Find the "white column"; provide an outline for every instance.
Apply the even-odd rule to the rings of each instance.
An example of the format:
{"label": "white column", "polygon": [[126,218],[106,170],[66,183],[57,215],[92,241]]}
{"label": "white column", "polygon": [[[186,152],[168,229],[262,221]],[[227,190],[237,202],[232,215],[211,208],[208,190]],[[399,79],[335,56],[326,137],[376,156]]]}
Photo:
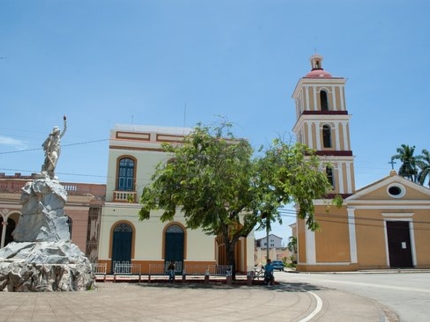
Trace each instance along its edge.
{"label": "white column", "polygon": [[307,124],[308,139],[307,142],[309,147],[314,148],[314,144],[312,138],[313,138],[312,133],[312,127],[313,123],[311,122],[305,124]]}
{"label": "white column", "polygon": [[339,123],[338,123],[336,124],[335,125],[335,130],[336,142],[336,146],[333,148],[336,150],[342,150],[340,146],[340,138]]}
{"label": "white column", "polygon": [[302,94],[301,92],[297,98],[296,102],[297,106],[297,117],[302,114]]}
{"label": "white column", "polygon": [[349,140],[347,132],[347,126],[348,124],[349,123],[345,122],[340,123],[342,124],[344,144],[344,148],[346,151],[350,150],[349,145]]}
{"label": "white column", "polygon": [[317,95],[316,93],[317,89],[316,86],[313,86],[313,91],[314,105],[314,109],[312,110],[317,111],[318,109],[317,99]]}
{"label": "white column", "polygon": [[346,162],[346,167],[347,185],[347,193],[352,193],[352,183],[351,166],[351,162]]}
{"label": "white column", "polygon": [[315,239],[315,233],[309,229],[305,228],[306,242],[306,263],[309,264],[316,264],[316,258]]}
{"label": "white column", "polygon": [[333,106],[333,110],[336,111],[337,109],[336,91],[337,86],[332,86],[332,90]]}
{"label": "white column", "polygon": [[[320,122],[315,122],[316,136],[316,150],[321,150],[321,135]],[[314,148],[313,146],[312,148]]]}
{"label": "white column", "polygon": [[304,109],[304,100],[303,91],[304,90],[300,91],[299,98],[299,106],[300,114],[302,114]]}
{"label": "white column", "polygon": [[413,266],[415,266],[417,265],[416,250],[415,242],[414,229],[413,220],[411,219],[409,223],[410,237],[411,246],[412,254]]}
{"label": "white column", "polygon": [[355,213],[355,208],[351,208],[349,207],[347,208],[348,216],[349,236],[350,247],[350,251],[351,263],[356,263],[358,262],[357,257],[357,246],[356,239],[355,220],[355,216],[354,211]]}
{"label": "white column", "polygon": [[344,111],[345,109],[344,94],[344,88],[342,85],[340,88],[340,96],[341,110]]}
{"label": "white column", "polygon": [[344,188],[343,171],[343,162],[338,162],[337,165],[338,172],[339,188],[339,193],[344,193]]}
{"label": "white column", "polygon": [[306,102],[306,109],[308,112],[310,108],[309,103],[309,86],[305,86]]}
{"label": "white column", "polygon": [[3,218],[2,227],[2,236],[0,246],[0,248],[3,248],[5,245],[5,241],[7,225],[7,219]]}

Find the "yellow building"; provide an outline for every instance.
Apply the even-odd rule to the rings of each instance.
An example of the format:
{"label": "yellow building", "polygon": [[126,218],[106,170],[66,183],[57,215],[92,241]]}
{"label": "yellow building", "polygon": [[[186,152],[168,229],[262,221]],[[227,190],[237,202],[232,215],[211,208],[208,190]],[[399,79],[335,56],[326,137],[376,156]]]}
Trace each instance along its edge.
{"label": "yellow building", "polygon": [[[391,171],[390,175],[359,190],[355,190],[354,159],[351,147],[349,124],[350,116],[346,108],[345,91],[346,78],[334,77],[322,68],[322,56],[316,54],[311,57],[311,71],[299,80],[292,96],[295,102],[297,120],[293,129],[298,141],[314,149],[321,159],[321,170],[326,172],[327,176],[333,187],[327,200],[314,200],[315,216],[321,227],[321,231],[313,232],[307,229],[304,220],[298,220],[296,225],[298,241],[298,261],[297,270],[302,271],[349,271],[363,269],[388,268],[430,268],[430,254],[427,249],[430,242],[430,190],[397,175],[395,171]],[[336,193],[344,197],[344,205],[339,209],[333,206],[327,211],[327,204]]]}
{"label": "yellow building", "polygon": [[[185,220],[182,214],[178,213],[172,222],[160,222],[161,212],[153,211],[149,220],[139,221],[138,213],[141,207],[139,199],[145,186],[149,184],[157,164],[161,162],[167,162],[172,156],[162,151],[161,145],[163,142],[175,144],[180,144],[185,136],[192,130],[188,128],[156,127],[152,126],[120,125],[111,131],[109,146],[108,175],[106,191],[106,200],[103,210],[101,224],[99,244],[99,263],[106,263],[108,272],[113,272],[115,264],[133,264],[140,265],[142,274],[150,272],[150,266],[156,265],[160,266],[165,265],[172,260],[176,262],[176,271],[180,272],[188,266],[226,264],[224,247],[216,236],[208,236],[201,230],[191,230],[186,228]],[[236,248],[236,265],[237,271],[245,272],[248,266],[253,266],[253,236],[241,239]]]}

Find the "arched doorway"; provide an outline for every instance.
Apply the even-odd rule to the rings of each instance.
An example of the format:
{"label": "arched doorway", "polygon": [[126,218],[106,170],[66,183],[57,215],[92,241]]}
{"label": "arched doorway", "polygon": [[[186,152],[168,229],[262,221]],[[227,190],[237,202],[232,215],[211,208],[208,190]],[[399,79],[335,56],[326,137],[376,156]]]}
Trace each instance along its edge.
{"label": "arched doorway", "polygon": [[175,270],[178,274],[182,273],[183,268],[184,252],[184,231],[182,227],[176,224],[172,224],[166,229],[165,236],[165,265],[166,269],[171,260],[175,262]]}
{"label": "arched doorway", "polygon": [[[132,227],[128,224],[124,223],[121,223],[116,225],[113,232],[112,245],[112,263],[111,272],[114,272],[115,264],[131,264],[132,235],[133,231]],[[126,271],[122,273],[127,273]]]}
{"label": "arched doorway", "polygon": [[[8,217],[7,222],[5,237],[5,241],[4,246],[13,241],[13,238],[12,233],[14,230],[16,226],[16,224],[14,220]],[[3,236],[3,219],[1,216],[0,221],[0,241],[2,240]]]}

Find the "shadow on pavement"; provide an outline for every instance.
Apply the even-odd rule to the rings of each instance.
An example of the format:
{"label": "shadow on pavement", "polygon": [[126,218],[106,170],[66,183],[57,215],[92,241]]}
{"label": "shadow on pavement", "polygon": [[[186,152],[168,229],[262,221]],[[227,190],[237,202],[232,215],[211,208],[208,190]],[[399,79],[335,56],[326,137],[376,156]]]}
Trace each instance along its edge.
{"label": "shadow on pavement", "polygon": [[328,288],[319,286],[307,283],[295,283],[277,282],[275,286],[259,285],[252,285],[234,284],[230,285],[223,283],[184,283],[179,282],[175,283],[152,283],[134,284],[139,287],[152,288],[160,288],[195,289],[242,289],[257,290],[266,291],[289,292],[304,292],[322,290],[326,290],[330,288]]}

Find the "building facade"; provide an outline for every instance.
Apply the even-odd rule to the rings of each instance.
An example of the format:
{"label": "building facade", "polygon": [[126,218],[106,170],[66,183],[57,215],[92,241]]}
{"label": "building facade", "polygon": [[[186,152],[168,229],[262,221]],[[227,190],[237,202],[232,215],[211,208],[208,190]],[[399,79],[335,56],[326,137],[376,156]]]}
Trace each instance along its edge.
{"label": "building facade", "polygon": [[[292,97],[295,101],[297,121],[293,129],[298,141],[314,149],[321,160],[321,171],[325,172],[332,185],[332,190],[325,200],[314,200],[315,217],[321,227],[320,231],[310,232],[303,220],[298,220],[295,227],[298,240],[298,261],[297,270],[302,271],[351,271],[361,269],[417,267],[415,268],[430,268],[430,254],[426,249],[430,242],[429,226],[430,220],[430,190],[401,177],[394,170],[386,177],[359,190],[355,190],[354,161],[351,146],[349,126],[350,116],[347,109],[345,90],[346,79],[342,77],[334,77],[322,68],[322,56],[314,54],[311,58],[311,71],[299,80]],[[345,201],[340,209],[329,205],[330,200],[334,195],[341,195]]]}
{"label": "building facade", "polygon": [[[102,184],[72,183],[61,182],[67,193],[68,200],[64,209],[69,218],[69,222],[72,242],[78,246],[92,262],[97,261],[98,255],[98,236],[100,228],[101,211],[104,201],[106,185]],[[12,233],[19,221],[21,214],[21,190],[28,181],[32,181],[35,177],[35,174],[28,176],[23,176],[19,173],[12,175],[6,175],[0,172],[0,221],[2,224],[0,234],[1,248],[5,246],[14,239]]]}
{"label": "building facade", "polygon": [[[106,193],[106,201],[103,208],[99,246],[99,263],[107,263],[108,272],[113,272],[116,264],[139,264],[142,273],[149,273],[152,265],[164,265],[173,260],[176,264],[176,271],[181,272],[186,266],[227,264],[224,247],[221,240],[215,236],[206,235],[203,231],[187,229],[184,216],[179,212],[172,222],[160,222],[161,211],[153,211],[149,220],[140,221],[138,214],[141,207],[139,200],[144,187],[150,183],[156,167],[159,163],[167,162],[173,157],[165,152],[161,148],[161,143],[181,144],[183,138],[192,131],[188,128],[180,128],[126,125],[119,125],[110,132],[107,188]],[[248,266],[253,265],[253,236],[241,239],[237,245],[236,252],[237,271],[246,271]]]}

